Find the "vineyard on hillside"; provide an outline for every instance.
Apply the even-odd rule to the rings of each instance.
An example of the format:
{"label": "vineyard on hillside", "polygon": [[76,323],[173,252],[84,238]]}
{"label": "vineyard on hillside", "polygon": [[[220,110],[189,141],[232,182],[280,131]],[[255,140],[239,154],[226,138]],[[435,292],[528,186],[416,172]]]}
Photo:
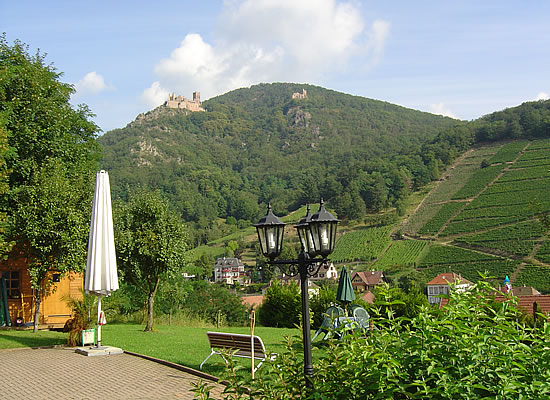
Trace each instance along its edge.
{"label": "vineyard on hillside", "polygon": [[[441,272],[456,272],[470,280],[477,280],[481,272],[501,280],[507,275],[512,278],[513,284],[530,285],[544,292],[550,292],[550,243],[548,230],[536,219],[540,214],[550,212],[550,139],[529,141],[519,141],[475,150],[449,173],[445,180],[427,196],[423,204],[402,228],[409,236],[430,238],[432,242],[414,262],[408,261],[402,265],[416,265],[423,270],[429,279]],[[383,254],[375,265],[382,266],[388,265]],[[386,253],[390,256],[393,243]],[[472,160],[478,163],[474,168]]]}
{"label": "vineyard on hillside", "polygon": [[383,255],[378,259],[374,265],[376,269],[382,269],[385,267],[396,265],[415,266],[418,259],[428,244],[428,241],[414,240],[396,240],[391,243],[391,245]]}
{"label": "vineyard on hillside", "polygon": [[391,240],[390,235],[391,227],[382,227],[378,228],[369,228],[352,231],[345,233],[336,243],[334,251],[330,257],[331,261],[338,263],[356,261],[370,261],[374,259],[390,244]]}

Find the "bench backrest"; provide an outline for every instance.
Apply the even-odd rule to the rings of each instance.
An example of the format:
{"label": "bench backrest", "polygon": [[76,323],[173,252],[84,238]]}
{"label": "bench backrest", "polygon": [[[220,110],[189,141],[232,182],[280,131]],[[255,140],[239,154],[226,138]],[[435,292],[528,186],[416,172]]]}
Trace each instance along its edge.
{"label": "bench backrest", "polygon": [[[237,350],[235,354],[239,356],[251,357],[251,335],[217,332],[207,332],[207,334],[211,348],[215,348],[227,350]],[[260,337],[254,335],[254,358],[265,358],[266,354],[264,345]]]}

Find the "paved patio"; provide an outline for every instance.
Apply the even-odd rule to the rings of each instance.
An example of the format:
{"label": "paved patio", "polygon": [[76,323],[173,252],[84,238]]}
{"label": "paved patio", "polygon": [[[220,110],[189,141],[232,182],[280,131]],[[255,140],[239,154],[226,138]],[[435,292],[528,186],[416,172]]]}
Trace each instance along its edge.
{"label": "paved patio", "polygon": [[223,385],[216,383],[215,378],[197,371],[160,360],[157,362],[152,359],[130,353],[104,356],[86,356],[75,353],[74,348],[57,347],[53,348],[0,350],[0,381],[2,385],[0,397],[8,399],[98,399],[193,399],[192,383],[201,379],[214,387],[211,392],[211,396],[216,399],[222,399]]}

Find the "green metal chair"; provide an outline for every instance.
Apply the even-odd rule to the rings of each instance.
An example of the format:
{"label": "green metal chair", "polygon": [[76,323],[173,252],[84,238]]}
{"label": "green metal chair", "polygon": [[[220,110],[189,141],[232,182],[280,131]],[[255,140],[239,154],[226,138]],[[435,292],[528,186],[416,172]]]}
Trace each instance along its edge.
{"label": "green metal chair", "polygon": [[369,327],[369,322],[370,316],[366,310],[362,307],[358,305],[354,305],[350,306],[350,311],[351,316],[355,318],[355,320],[361,329],[368,329]]}
{"label": "green metal chair", "polygon": [[324,314],[324,318],[322,323],[320,327],[316,332],[312,340],[314,340],[320,333],[324,333],[324,340],[329,338],[331,332],[335,327],[334,322],[337,318],[345,316],[345,312],[342,308],[335,306],[330,306]]}

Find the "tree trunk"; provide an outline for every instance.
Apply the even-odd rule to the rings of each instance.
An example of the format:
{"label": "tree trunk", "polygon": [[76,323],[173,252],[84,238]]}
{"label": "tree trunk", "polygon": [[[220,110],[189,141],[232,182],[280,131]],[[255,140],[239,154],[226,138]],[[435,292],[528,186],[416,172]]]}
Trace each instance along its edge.
{"label": "tree trunk", "polygon": [[148,298],[148,309],[147,322],[144,332],[148,332],[153,330],[153,323],[154,303],[156,291],[156,287],[155,290],[149,293]]}
{"label": "tree trunk", "polygon": [[41,290],[37,289],[35,293],[35,307],[34,320],[33,331],[35,334],[38,330],[39,320],[39,312],[41,300]]}

